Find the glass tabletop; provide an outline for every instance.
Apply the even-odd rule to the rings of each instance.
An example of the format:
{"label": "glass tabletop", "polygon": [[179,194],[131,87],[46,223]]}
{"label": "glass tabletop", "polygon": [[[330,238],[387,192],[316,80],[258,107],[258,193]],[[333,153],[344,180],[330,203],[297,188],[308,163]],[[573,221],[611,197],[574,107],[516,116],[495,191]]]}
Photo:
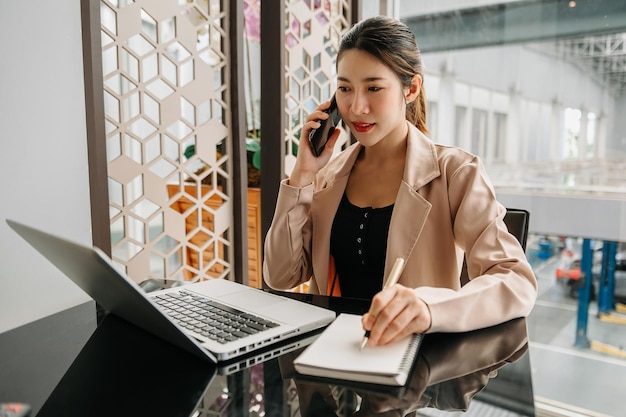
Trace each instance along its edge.
{"label": "glass tabletop", "polygon": [[[305,335],[256,352],[239,359],[217,365],[190,354],[112,315],[107,315],[101,323],[40,410],[37,416],[112,415],[145,416],[376,416],[437,415],[454,410],[467,410],[469,415],[476,407],[489,407],[516,415],[534,415],[526,323],[525,319],[518,319],[496,326],[467,333],[429,334],[425,336],[408,381],[402,388],[309,377],[298,374],[293,367],[293,359],[318,337],[319,332]],[[370,305],[364,300],[278,292],[283,295],[342,312],[363,314]]]}

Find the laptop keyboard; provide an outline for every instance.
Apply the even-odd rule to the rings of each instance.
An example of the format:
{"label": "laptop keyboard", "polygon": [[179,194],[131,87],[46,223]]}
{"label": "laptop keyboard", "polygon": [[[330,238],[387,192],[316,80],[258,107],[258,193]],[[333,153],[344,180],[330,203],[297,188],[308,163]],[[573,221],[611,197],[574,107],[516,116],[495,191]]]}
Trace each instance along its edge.
{"label": "laptop keyboard", "polygon": [[156,302],[166,314],[172,318],[182,327],[208,338],[224,344],[278,326],[277,323],[246,313],[207,298],[182,290],[178,292],[174,292],[153,296],[152,300]]}

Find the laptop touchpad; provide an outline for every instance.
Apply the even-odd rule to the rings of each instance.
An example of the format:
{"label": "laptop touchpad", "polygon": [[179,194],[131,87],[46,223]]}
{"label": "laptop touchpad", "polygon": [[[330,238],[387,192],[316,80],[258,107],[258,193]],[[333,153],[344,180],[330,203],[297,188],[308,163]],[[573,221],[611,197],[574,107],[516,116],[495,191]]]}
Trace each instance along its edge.
{"label": "laptop touchpad", "polygon": [[220,300],[235,306],[240,306],[248,310],[252,309],[253,310],[286,301],[285,299],[271,294],[267,294],[261,291],[251,290],[242,291],[224,296],[220,296]]}

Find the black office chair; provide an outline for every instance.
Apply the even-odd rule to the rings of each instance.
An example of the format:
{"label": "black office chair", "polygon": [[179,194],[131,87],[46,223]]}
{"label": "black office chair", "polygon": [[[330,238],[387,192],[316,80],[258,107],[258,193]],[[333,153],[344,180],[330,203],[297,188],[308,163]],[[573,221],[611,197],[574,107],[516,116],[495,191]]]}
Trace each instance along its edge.
{"label": "black office chair", "polygon": [[[498,385],[489,384],[473,398],[486,403],[495,405],[523,415],[535,416],[534,395],[532,384],[532,379],[530,359],[527,351],[521,359],[498,370],[498,379],[503,382]],[[510,233],[516,237],[525,251],[527,242],[529,223],[529,212],[525,210],[508,208],[504,220]],[[461,279],[468,280],[466,266],[464,261]]]}
{"label": "black office chair", "polygon": [[[510,233],[517,238],[517,239],[525,252],[526,248],[529,226],[529,217],[530,215],[528,211],[523,209],[519,209],[507,208],[504,220]],[[464,258],[464,260],[460,277],[462,285],[464,285],[469,281],[466,262]]]}
{"label": "black office chair", "polygon": [[529,211],[522,209],[517,209],[507,208],[507,212],[504,218],[504,221],[510,233],[516,237],[525,251],[526,249],[529,225]]}

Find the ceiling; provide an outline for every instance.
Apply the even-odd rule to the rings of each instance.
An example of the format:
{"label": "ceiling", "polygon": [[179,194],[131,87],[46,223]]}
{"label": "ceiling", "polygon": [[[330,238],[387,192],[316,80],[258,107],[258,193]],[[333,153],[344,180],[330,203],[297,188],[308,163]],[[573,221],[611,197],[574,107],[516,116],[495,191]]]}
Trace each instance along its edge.
{"label": "ceiling", "polygon": [[596,36],[589,36],[558,41],[558,49],[560,49],[566,58],[584,70],[588,70],[593,74],[602,82],[613,88],[621,90],[626,90],[626,33],[611,34]]}
{"label": "ceiling", "polygon": [[473,48],[498,45],[552,43],[547,49],[556,52],[559,58],[564,58],[584,70],[618,94],[626,93],[626,1],[606,0],[454,0],[426,1],[409,7],[408,0],[401,0],[401,17],[420,40],[420,49],[425,52]]}

